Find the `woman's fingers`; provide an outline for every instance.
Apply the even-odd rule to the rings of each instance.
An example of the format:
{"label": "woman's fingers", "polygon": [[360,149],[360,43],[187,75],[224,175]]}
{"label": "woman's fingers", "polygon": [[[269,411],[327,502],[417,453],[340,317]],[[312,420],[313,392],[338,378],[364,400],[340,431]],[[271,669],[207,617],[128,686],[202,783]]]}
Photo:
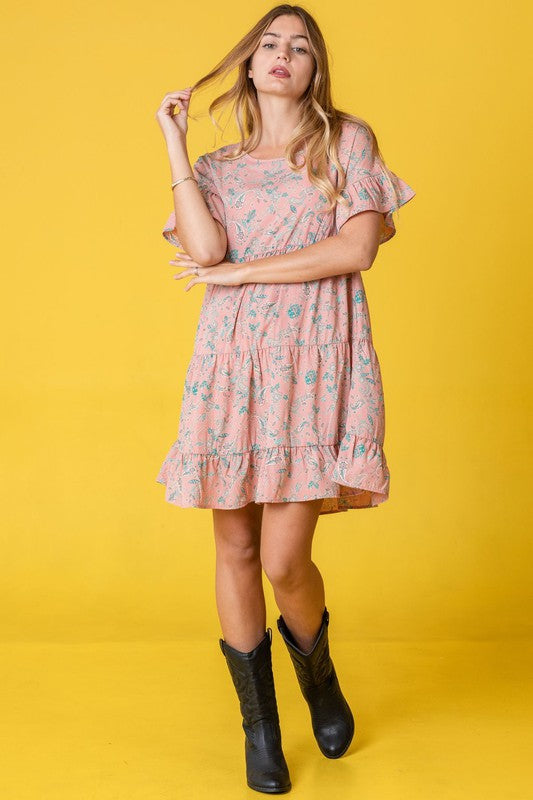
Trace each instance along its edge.
{"label": "woman's fingers", "polygon": [[185,105],[190,102],[192,89],[193,88],[189,87],[182,90],[177,90],[173,92],[169,92],[165,94],[158,110],[158,113],[162,111],[167,114],[171,112],[177,105],[181,111],[186,111]]}
{"label": "woman's fingers", "polygon": [[182,272],[178,274],[173,275],[173,279],[179,280],[183,278],[190,278],[191,282],[184,287],[186,290],[189,286],[194,285],[195,279],[197,279],[199,276],[195,270],[196,269],[186,269]]}
{"label": "woman's fingers", "polygon": [[176,101],[185,100],[189,100],[191,95],[191,89],[186,89],[184,90],[178,90],[174,92],[167,93],[163,99],[163,103],[170,104],[176,104]]}
{"label": "woman's fingers", "polygon": [[180,257],[176,257],[176,258],[170,260],[169,262],[170,264],[179,265],[184,261],[186,266],[190,266],[192,265],[196,267],[201,266],[195,262],[194,263],[192,259],[185,259]]}
{"label": "woman's fingers", "polygon": [[180,97],[181,98],[185,98],[191,95],[192,88],[187,88],[182,90],[177,90],[173,92],[169,92],[165,94],[163,100]]}

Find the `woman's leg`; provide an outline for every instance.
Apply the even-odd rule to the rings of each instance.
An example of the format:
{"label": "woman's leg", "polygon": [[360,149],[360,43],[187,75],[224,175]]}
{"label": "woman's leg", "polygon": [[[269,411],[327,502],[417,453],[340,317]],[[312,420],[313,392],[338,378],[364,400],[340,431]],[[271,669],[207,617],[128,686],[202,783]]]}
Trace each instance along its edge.
{"label": "woman's leg", "polygon": [[327,758],[337,758],[344,754],[351,743],[355,730],[354,716],[341,690],[330,652],[328,635],[329,613],[325,606],[324,585],[319,570],[311,559],[312,539],[322,503],[322,499],[311,501],[266,504],[263,516],[261,544],[263,568],[272,584],[277,604],[282,613],[278,621],[278,627],[289,651],[302,693],[309,707],[314,735],[321,751]]}
{"label": "woman's leg", "polygon": [[263,591],[260,555],[261,520],[263,509],[261,504],[250,503],[242,509],[228,510],[213,509],[216,550],[216,587],[217,605],[224,638],[219,640],[239,699],[243,727],[245,734],[245,756],[247,785],[258,791],[276,793],[287,792],[291,787],[290,775],[283,751],[271,656],[271,629],[265,630],[266,622],[265,600]]}
{"label": "woman's leg", "polygon": [[243,508],[235,509],[212,509],[216,550],[216,571],[215,582],[217,609],[224,639],[233,647],[240,651],[248,652],[254,648],[265,635],[266,623],[265,599],[263,590],[260,554],[261,520],[264,506],[252,502]]}
{"label": "woman's leg", "polygon": [[298,645],[306,652],[312,647],[321,625],[325,604],[325,595],[323,579],[316,565],[311,559],[312,541],[322,503],[321,499],[297,502],[265,503],[262,522],[261,545],[261,560],[264,571],[272,585],[277,605]]}

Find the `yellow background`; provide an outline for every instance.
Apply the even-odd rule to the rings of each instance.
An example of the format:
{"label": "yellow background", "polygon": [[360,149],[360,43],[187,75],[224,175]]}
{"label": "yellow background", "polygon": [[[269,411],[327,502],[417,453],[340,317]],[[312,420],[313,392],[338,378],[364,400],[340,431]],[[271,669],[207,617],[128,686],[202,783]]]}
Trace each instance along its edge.
{"label": "yellow background", "polygon": [[[30,661],[37,666],[50,651],[43,643],[90,648],[80,664],[91,663],[106,643],[152,643],[164,653],[165,642],[203,640],[232,715],[237,781],[241,780],[240,728],[216,646],[220,633],[214,598],[214,557],[211,510],[181,509],[166,503],[155,476],[177,432],[182,388],[205,286],[186,292],[168,262],[175,251],[160,234],[172,206],[166,148],[154,115],[165,92],[185,87],[207,73],[273,3],[96,3],[10,5],[2,14],[3,327],[2,398],[3,444],[0,633],[12,678]],[[530,40],[531,6],[526,3],[344,2],[308,4],[328,42],[335,105],[368,120],[374,129],[388,165],[418,193],[401,211],[396,238],[383,246],[365,280],[386,399],[386,452],[391,474],[391,497],[384,505],[320,518],[313,555],[323,574],[341,661],[341,642],[404,643],[406,681],[422,640],[433,650],[441,643],[492,640],[523,665],[532,633],[531,440],[531,195]],[[108,783],[91,773],[72,792],[52,782],[25,789],[4,777],[10,797],[164,797],[179,784],[156,785]],[[237,139],[233,126],[217,138],[205,109],[220,87],[193,97],[188,139],[190,158]],[[443,798],[462,795],[435,782],[437,771],[419,789]],[[41,686],[37,671],[20,680],[21,698]],[[115,712],[122,718],[136,708],[138,685],[131,675],[131,701]],[[60,687],[68,686],[74,672],[49,669]],[[90,684],[72,691],[72,701],[87,702]],[[270,625],[275,625],[276,608],[266,580]],[[59,757],[46,761],[49,776],[61,773]],[[225,783],[214,772],[213,786]]]}

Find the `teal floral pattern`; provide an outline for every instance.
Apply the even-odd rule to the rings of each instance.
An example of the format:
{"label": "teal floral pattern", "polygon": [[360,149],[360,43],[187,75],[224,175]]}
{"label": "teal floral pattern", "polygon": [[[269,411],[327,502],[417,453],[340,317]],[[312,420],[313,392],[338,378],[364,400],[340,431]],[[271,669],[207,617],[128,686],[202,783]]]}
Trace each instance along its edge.
{"label": "teal floral pattern", "polygon": [[[390,477],[384,450],[385,418],[383,389],[379,362],[373,343],[369,311],[361,272],[296,283],[278,284],[248,283],[236,287],[207,284],[183,391],[178,434],[155,479],[166,487],[165,500],[181,507],[238,509],[250,502],[287,502],[323,498],[321,514],[375,506],[389,498]],[[363,126],[346,121],[339,144],[339,158],[348,175],[344,195],[350,203],[325,213],[326,198],[309,181],[305,172],[292,172],[285,158],[258,160],[248,155],[227,163],[217,160],[217,154],[233,149],[231,144],[197,158],[193,171],[211,214],[226,228],[228,243],[226,259],[236,264],[305,247],[336,233],[350,217],[368,209],[382,212],[381,244],[396,234],[392,213],[416,195],[412,188],[392,172],[399,195],[399,202],[380,161],[372,158],[369,137]],[[172,211],[162,232],[174,247],[181,248]],[[336,169],[331,165],[331,176],[336,181]]]}

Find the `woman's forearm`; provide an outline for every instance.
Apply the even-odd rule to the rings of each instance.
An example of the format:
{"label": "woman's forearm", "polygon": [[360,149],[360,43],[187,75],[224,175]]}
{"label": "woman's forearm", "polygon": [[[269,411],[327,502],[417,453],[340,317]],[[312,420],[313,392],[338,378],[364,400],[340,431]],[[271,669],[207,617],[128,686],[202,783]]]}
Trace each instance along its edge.
{"label": "woman's forearm", "polygon": [[370,268],[362,251],[354,250],[352,242],[349,247],[341,235],[333,235],[311,245],[283,254],[257,259],[239,264],[239,269],[242,276],[242,283],[291,283],[317,280],[322,278],[365,270]]}
{"label": "woman's forearm", "polygon": [[[217,263],[223,257],[219,225],[214,219],[195,180],[185,180],[173,188],[174,207],[177,233],[184,250],[198,263],[207,265]],[[171,171],[171,183],[187,176],[195,177],[188,156],[185,136],[176,135],[167,145]]]}

